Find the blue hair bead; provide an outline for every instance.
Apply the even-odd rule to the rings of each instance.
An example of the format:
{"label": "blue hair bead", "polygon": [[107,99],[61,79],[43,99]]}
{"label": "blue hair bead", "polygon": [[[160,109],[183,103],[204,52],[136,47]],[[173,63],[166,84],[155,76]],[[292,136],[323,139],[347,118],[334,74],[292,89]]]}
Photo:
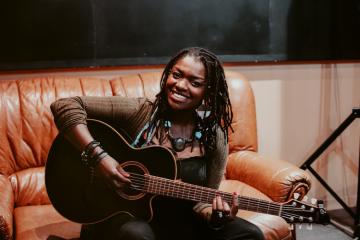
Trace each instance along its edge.
{"label": "blue hair bead", "polygon": [[195,133],[195,137],[197,140],[201,139],[202,135],[201,131],[196,131]]}
{"label": "blue hair bead", "polygon": [[167,128],[171,128],[171,122],[167,120],[164,122],[164,126]]}

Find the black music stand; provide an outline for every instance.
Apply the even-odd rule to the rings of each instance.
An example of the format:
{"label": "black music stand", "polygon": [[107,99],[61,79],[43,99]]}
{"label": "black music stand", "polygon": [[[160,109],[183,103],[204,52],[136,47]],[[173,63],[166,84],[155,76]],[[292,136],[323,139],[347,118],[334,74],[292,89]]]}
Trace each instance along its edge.
{"label": "black music stand", "polygon": [[311,166],[311,165],[338,136],[352,123],[355,119],[360,117],[360,107],[356,107],[352,109],[352,112],[340,125],[318,148],[300,167],[300,168],[304,170],[308,169],[316,178],[326,189],[338,202],[354,220],[354,237],[360,237],[360,200],[359,196],[360,190],[360,151],[359,154],[359,160],[358,181],[357,198],[356,211],[354,212],[336,193],[320,176]]}

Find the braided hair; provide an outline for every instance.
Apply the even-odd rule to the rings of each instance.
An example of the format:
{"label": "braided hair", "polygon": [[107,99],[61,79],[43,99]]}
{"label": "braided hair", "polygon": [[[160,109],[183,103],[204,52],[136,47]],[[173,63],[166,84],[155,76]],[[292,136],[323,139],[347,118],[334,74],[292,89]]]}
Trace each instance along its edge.
{"label": "braided hair", "polygon": [[169,62],[166,66],[162,74],[160,84],[160,91],[156,96],[153,107],[153,116],[149,123],[149,129],[154,129],[160,140],[163,139],[163,131],[159,131],[163,125],[169,109],[166,94],[166,81],[174,65],[181,59],[187,56],[190,56],[196,58],[202,62],[205,68],[205,77],[207,81],[207,86],[203,102],[204,116],[200,122],[202,133],[201,143],[204,144],[206,152],[211,151],[216,149],[216,126],[219,126],[224,133],[227,139],[229,127],[232,131],[233,130],[231,126],[233,115],[231,104],[228,92],[228,88],[223,68],[221,63],[215,55],[206,49],[198,47],[194,47],[190,48],[186,48],[177,53]]}

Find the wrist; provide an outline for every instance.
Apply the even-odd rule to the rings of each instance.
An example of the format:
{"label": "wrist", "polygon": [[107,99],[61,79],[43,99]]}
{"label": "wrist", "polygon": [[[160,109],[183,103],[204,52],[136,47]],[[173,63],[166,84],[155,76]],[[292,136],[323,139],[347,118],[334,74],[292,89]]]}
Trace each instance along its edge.
{"label": "wrist", "polygon": [[96,167],[101,160],[108,155],[106,151],[104,150],[100,144],[100,142],[94,140],[92,141],[86,145],[81,154],[81,160],[84,165],[88,167]]}

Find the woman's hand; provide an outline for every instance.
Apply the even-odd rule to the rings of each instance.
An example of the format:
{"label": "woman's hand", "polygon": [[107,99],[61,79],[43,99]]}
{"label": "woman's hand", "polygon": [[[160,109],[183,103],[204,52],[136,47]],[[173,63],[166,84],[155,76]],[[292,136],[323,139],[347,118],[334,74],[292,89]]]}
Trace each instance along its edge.
{"label": "woman's hand", "polygon": [[216,196],[213,201],[212,206],[212,214],[210,220],[210,225],[214,228],[221,228],[223,225],[225,223],[232,220],[236,215],[238,211],[238,195],[239,194],[235,193],[233,195],[231,207],[230,207],[228,203],[221,198],[221,196]]}
{"label": "woman's hand", "polygon": [[108,186],[113,189],[117,192],[122,190],[125,186],[131,183],[130,178],[129,180],[130,175],[122,168],[118,162],[109,155],[108,155],[102,159],[98,164],[96,167],[96,174],[103,178]]}

